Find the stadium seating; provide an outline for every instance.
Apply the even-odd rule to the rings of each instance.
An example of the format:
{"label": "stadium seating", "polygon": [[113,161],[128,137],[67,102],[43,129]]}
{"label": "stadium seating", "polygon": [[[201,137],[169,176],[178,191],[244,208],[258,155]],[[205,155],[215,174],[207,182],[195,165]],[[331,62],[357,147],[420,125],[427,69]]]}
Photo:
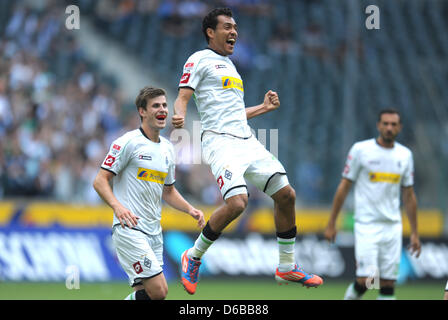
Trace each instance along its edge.
{"label": "stadium seating", "polygon": [[[252,65],[241,66],[245,87],[246,105],[258,104],[268,89],[279,91],[282,106],[279,111],[249,121],[253,128],[279,128],[279,157],[288,169],[290,179],[297,187],[301,182],[299,164],[306,159],[314,161],[324,181],[317,189],[314,203],[301,198],[304,203],[313,205],[330,203],[342,169],[345,156],[352,142],[376,136],[376,114],[383,107],[395,107],[401,110],[405,127],[398,140],[414,150],[417,185],[432,186],[419,193],[421,204],[447,206],[438,196],[440,189],[447,191],[448,170],[444,169],[433,180],[425,175],[425,168],[430,165],[442,168],[448,161],[447,127],[448,123],[448,65],[445,60],[448,53],[447,21],[443,18],[448,12],[448,2],[434,0],[378,1],[307,0],[287,1],[264,1],[273,4],[270,14],[250,14],[235,5],[240,32],[255,46]],[[95,1],[70,1],[81,7],[83,13],[94,22],[100,31],[121,43],[141,61],[143,69],[148,68],[176,88],[184,61],[190,54],[206,45],[200,30],[201,18],[174,17],[157,9],[143,13],[136,10],[127,16],[106,20],[98,12]],[[379,5],[381,15],[381,30],[366,30],[364,23],[367,16],[364,11],[369,4]],[[280,23],[285,24],[292,30],[286,51],[277,50],[273,44]],[[351,14],[354,10],[360,14],[356,17],[357,35],[352,39],[347,39]],[[185,31],[178,34],[168,31],[180,27]],[[423,148],[422,141],[431,143]],[[428,149],[434,156],[427,156]]]}

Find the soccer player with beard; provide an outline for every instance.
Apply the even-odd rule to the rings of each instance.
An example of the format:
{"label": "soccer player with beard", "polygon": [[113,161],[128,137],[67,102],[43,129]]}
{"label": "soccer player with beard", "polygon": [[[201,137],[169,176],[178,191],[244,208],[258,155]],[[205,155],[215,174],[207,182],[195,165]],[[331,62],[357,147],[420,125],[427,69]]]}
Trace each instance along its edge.
{"label": "soccer player with beard", "polygon": [[174,104],[173,126],[181,129],[184,125],[188,101],[193,97],[199,112],[202,128],[201,137],[202,155],[209,165],[218,185],[225,203],[214,211],[192,248],[185,251],[181,257],[182,269],[182,282],[186,291],[190,294],[194,294],[197,288],[200,259],[230,222],[237,218],[246,208],[248,201],[247,185],[246,180],[252,183],[274,200],[274,218],[279,251],[279,264],[274,277],[279,283],[299,283],[308,287],[316,287],[324,283],[320,277],[306,272],[296,265],[294,252],[296,233],[295,210],[295,191],[289,184],[284,167],[252,134],[247,119],[275,110],[280,106],[278,94],[270,89],[265,95],[263,102],[256,106],[246,108],[244,102],[244,90],[243,81],[229,57],[233,52],[238,36],[237,25],[229,8],[219,8],[211,11],[203,20],[202,30],[209,46],[191,55],[185,63],[182,76],[180,80],[178,96]]}
{"label": "soccer player with beard", "polygon": [[402,244],[402,225],[400,209],[400,190],[411,228],[410,243],[410,252],[418,257],[422,251],[417,228],[417,201],[413,186],[414,182],[414,169],[412,152],[406,147],[394,140],[402,128],[399,111],[392,109],[384,109],[379,114],[377,124],[379,135],[376,139],[365,140],[355,143],[350,149],[342,175],[342,179],[334,197],[330,218],[324,234],[327,240],[334,242],[336,234],[336,220],[351,186],[355,183],[354,191],[355,201],[354,205],[355,219],[354,233],[355,237],[356,281],[348,287],[344,299],[349,300],[360,300],[370,285],[368,282],[374,277],[379,277],[380,287],[378,299],[395,299],[394,292],[395,281],[398,275]]}
{"label": "soccer player with beard", "polygon": [[161,224],[162,199],[171,207],[189,214],[198,221],[198,227],[203,228],[205,224],[203,213],[192,206],[182,197],[175,187],[175,158],[174,149],[170,141],[159,135],[160,131],[165,128],[168,111],[165,90],[146,86],[140,92],[136,100],[136,106],[141,119],[141,127],[126,133],[114,141],[94,181],[93,187],[101,197],[114,211],[112,238],[120,264],[129,277],[129,283],[135,290],[125,299],[130,300],[158,300],[165,299],[168,289],[167,283],[163,273],[163,240]]}

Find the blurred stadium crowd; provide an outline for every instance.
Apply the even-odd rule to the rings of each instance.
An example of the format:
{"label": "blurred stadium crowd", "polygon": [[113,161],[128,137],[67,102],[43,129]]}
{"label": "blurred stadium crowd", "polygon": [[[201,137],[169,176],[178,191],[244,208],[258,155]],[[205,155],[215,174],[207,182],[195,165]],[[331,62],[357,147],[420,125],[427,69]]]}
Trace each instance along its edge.
{"label": "blurred stadium crowd", "polygon": [[[417,192],[424,205],[446,207],[446,199],[442,204],[438,194],[447,190],[448,170],[443,165],[448,159],[448,130],[448,64],[443,60],[448,54],[447,22],[442,17],[448,13],[448,3],[440,1],[358,1],[359,15],[355,17],[360,29],[352,35],[349,30],[352,1],[306,0],[289,1],[251,0],[165,0],[83,0],[51,1],[39,1],[31,8],[26,1],[6,1],[0,15],[0,196],[46,197],[54,200],[95,203],[99,200],[91,187],[91,182],[112,139],[124,131],[138,127],[139,121],[129,101],[124,101],[113,75],[104,75],[94,62],[87,59],[73,34],[64,29],[65,7],[73,3],[80,7],[82,16],[91,20],[98,31],[126,47],[129,53],[141,61],[143,73],[148,67],[176,89],[183,63],[190,54],[206,45],[200,30],[203,15],[212,7],[229,6],[234,10],[239,26],[239,39],[233,59],[244,79],[246,105],[258,104],[266,91],[271,88],[279,92],[282,103],[281,110],[250,121],[252,128],[279,128],[279,157],[288,169],[288,176],[297,190],[299,201],[306,205],[330,204],[349,146],[340,142],[346,131],[350,131],[349,142],[375,137],[376,112],[381,108],[395,106],[402,112],[405,127],[398,140],[411,147],[415,152]],[[179,189],[199,202],[213,203],[220,200],[215,183],[206,168],[201,166],[178,166]],[[369,31],[364,28],[364,7],[375,2],[382,10],[382,31]],[[344,110],[352,101],[350,119]],[[436,172],[431,173],[426,169],[429,163]],[[259,196],[254,189],[251,195],[255,199]]]}
{"label": "blurred stadium crowd", "polygon": [[105,152],[104,140],[107,135],[114,134],[123,127],[130,125],[127,118],[120,117],[121,98],[113,88],[113,82],[106,81],[84,57],[82,49],[71,35],[64,31],[64,6],[55,1],[45,10],[32,9],[22,2],[8,1],[6,5],[7,9],[2,11],[0,51],[0,171],[1,180],[0,193],[3,197],[41,197],[65,201],[88,201],[94,199],[91,189],[91,181]]}

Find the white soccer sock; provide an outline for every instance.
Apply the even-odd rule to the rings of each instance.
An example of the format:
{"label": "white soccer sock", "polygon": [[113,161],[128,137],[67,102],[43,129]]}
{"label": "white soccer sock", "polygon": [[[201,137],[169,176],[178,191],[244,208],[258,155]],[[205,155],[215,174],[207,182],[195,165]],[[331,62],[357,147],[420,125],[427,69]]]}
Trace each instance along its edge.
{"label": "white soccer sock", "polygon": [[127,296],[124,300],[136,300],[135,295],[135,291],[133,292]]}
{"label": "white soccer sock", "polygon": [[344,300],[361,300],[362,296],[363,295],[359,295],[359,294],[354,288],[354,283],[351,283],[348,287],[346,291],[344,296]]}
{"label": "white soccer sock", "polygon": [[187,255],[190,258],[201,259],[203,255],[207,250],[214,242],[215,241],[210,240],[203,235],[203,233],[201,233],[198,238],[197,238],[193,247],[188,250]]}
{"label": "white soccer sock", "polygon": [[380,293],[377,297],[377,300],[396,300],[396,297],[393,295],[382,295]]}
{"label": "white soccer sock", "polygon": [[288,239],[282,238],[277,237],[279,253],[279,263],[278,270],[281,272],[287,272],[293,270],[295,266],[294,248],[295,246],[295,237],[293,238]]}

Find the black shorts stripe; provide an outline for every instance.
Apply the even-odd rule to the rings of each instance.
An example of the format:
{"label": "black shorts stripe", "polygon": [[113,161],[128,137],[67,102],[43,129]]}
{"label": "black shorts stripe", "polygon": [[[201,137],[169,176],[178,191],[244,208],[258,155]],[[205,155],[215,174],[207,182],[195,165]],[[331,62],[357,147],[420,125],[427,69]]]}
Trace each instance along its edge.
{"label": "black shorts stripe", "polygon": [[134,284],[133,282],[132,287],[134,287],[143,283],[141,282],[146,279],[150,279],[155,277],[161,274],[162,273],[164,272],[162,271],[158,273],[149,277],[143,277],[135,278],[134,280]]}
{"label": "black shorts stripe", "polygon": [[276,172],[270,176],[267,181],[263,190],[263,192],[266,192],[267,187],[270,181],[276,174],[285,175],[286,175],[286,172]]}
{"label": "black shorts stripe", "polygon": [[100,168],[102,169],[112,173],[115,175],[117,175],[115,172],[109,169],[108,169],[101,167]]}
{"label": "black shorts stripe", "polygon": [[223,199],[225,199],[225,197],[229,191],[230,191],[237,188],[244,187],[245,187],[248,192],[248,189],[246,185],[237,185],[239,186],[235,186],[227,190],[223,196]]}

